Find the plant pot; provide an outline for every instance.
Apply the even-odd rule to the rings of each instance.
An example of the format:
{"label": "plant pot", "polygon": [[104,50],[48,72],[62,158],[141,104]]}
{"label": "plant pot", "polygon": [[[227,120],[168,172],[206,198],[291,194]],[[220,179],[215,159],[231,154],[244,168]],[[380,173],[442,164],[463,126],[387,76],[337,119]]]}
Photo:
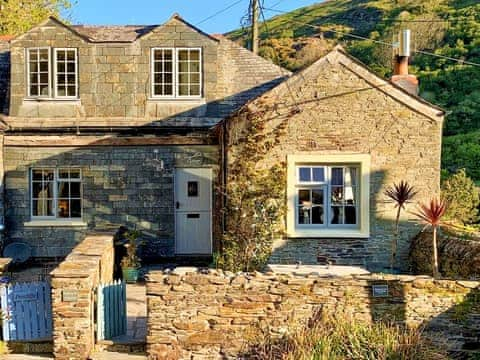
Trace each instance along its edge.
{"label": "plant pot", "polygon": [[139,275],[139,269],[137,268],[122,268],[122,272],[123,278],[126,283],[136,283],[138,279]]}

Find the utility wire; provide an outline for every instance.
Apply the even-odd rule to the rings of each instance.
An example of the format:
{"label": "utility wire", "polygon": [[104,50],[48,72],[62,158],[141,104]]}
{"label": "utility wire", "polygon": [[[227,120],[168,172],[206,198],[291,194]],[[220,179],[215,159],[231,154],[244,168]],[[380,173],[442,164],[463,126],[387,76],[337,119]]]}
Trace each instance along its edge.
{"label": "utility wire", "polygon": [[[375,43],[394,48],[396,47],[395,44],[378,40],[371,39],[366,37],[354,34],[331,29],[325,29],[326,25],[318,26],[320,25],[315,25],[290,19],[286,19],[287,22],[290,22],[328,32],[332,32],[347,37],[349,37],[361,40],[366,40]],[[412,50],[413,52],[421,54],[435,57],[457,62],[463,65],[469,65],[473,66],[480,67],[480,64],[473,62],[451,57],[442,55],[420,50]],[[283,14],[288,14],[288,12],[275,9],[267,8],[261,8],[263,15],[263,10],[271,11]],[[263,17],[264,21],[265,23],[265,17]]]}
{"label": "utility wire", "polygon": [[209,16],[195,24],[196,26],[200,25],[217,16],[227,11],[240,3],[244,1],[245,0],[238,0],[224,8]]}

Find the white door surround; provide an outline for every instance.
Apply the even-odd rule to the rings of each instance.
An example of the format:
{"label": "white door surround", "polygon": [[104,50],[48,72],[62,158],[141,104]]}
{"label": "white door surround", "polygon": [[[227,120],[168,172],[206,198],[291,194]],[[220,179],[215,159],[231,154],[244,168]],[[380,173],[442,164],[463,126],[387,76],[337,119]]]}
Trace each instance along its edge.
{"label": "white door surround", "polygon": [[176,168],[175,173],[175,247],[176,255],[212,255],[212,168]]}

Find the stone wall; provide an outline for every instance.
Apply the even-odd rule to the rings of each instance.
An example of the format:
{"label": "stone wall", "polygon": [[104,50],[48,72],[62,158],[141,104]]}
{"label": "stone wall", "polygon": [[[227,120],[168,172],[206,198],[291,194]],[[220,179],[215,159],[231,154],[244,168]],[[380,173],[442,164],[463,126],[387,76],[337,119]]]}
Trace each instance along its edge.
{"label": "stone wall", "polygon": [[[372,269],[382,269],[389,265],[390,249],[393,233],[395,214],[394,204],[384,195],[385,188],[402,180],[407,181],[419,191],[414,203],[407,205],[408,210],[414,210],[417,201],[425,202],[440,193],[440,171],[442,120],[441,111],[407,95],[374,75],[341,51],[337,49],[324,58],[247,105],[230,120],[228,125],[229,167],[234,165],[246,144],[244,135],[248,132],[250,119],[258,117],[264,120],[262,134],[256,134],[256,139],[266,139],[263,148],[268,149],[257,166],[267,168],[276,163],[287,167],[287,158],[293,155],[297,157],[315,155],[324,158],[336,156],[362,155],[370,158],[369,183],[360,186],[369,186],[369,212],[361,212],[359,218],[369,217],[369,237],[346,238],[340,229],[338,238],[322,236],[318,230],[318,237],[277,239],[270,262],[293,264],[298,261],[310,264],[329,262],[365,266]],[[397,264],[406,268],[408,258],[409,240],[421,230],[410,213],[403,210],[401,220],[401,238],[399,243]],[[287,233],[293,233],[296,229],[287,229]]]}
{"label": "stone wall", "polygon": [[[148,320],[147,349],[150,359],[191,359],[216,358],[222,355],[236,355],[246,347],[244,340],[248,334],[252,335],[259,323],[271,325],[272,334],[282,334],[296,324],[307,320],[319,309],[337,314],[345,312],[362,321],[393,320],[409,326],[427,325],[427,330],[433,331],[433,337],[447,340],[452,349],[458,349],[468,342],[479,342],[480,316],[480,305],[479,300],[480,282],[437,280],[427,277],[370,275],[349,277],[320,277],[314,274],[303,276],[283,275],[271,273],[239,274],[226,274],[212,270],[205,272],[177,269],[171,273],[155,272],[148,274],[147,287]],[[372,285],[388,285],[388,295],[384,297],[372,297]]]}
{"label": "stone wall", "polygon": [[[7,236],[7,242],[20,241],[28,243],[33,249],[33,257],[59,257],[67,255],[70,251],[84,236],[87,231],[117,230],[119,226],[124,225],[141,230],[146,242],[143,251],[143,257],[174,256],[174,167],[195,167],[208,166],[214,169],[214,179],[217,179],[219,151],[217,146],[168,146],[84,147],[80,148],[58,147],[53,148],[31,147],[5,147],[5,173],[6,185],[5,189]],[[61,226],[53,224],[40,226],[31,222],[29,191],[29,170],[33,167],[76,167],[82,169],[83,203],[83,223],[72,226]],[[163,160],[165,170],[160,169],[158,160]]]}
{"label": "stone wall", "polygon": [[87,236],[55,270],[51,273],[53,325],[54,355],[56,359],[74,360],[87,359],[95,344],[94,297],[94,290],[98,284],[111,281],[113,277],[114,254],[113,247],[113,236],[106,234],[93,234]]}
{"label": "stone wall", "polygon": [[[198,119],[200,125],[210,125],[229,114],[240,105],[260,94],[263,89],[255,88],[288,74],[277,66],[225,39],[217,40],[193,28],[176,16],[161,26],[152,27],[142,36],[122,42],[108,41],[98,41],[95,34],[85,34],[85,29],[81,26],[70,29],[55,21],[51,20],[15,39],[11,46],[11,102],[9,123],[16,127],[78,126],[113,125],[116,120],[123,121],[121,126],[145,125],[155,120],[174,120],[168,124],[173,126],[183,119]],[[59,102],[52,101],[42,102],[25,100],[26,84],[25,47],[69,47],[78,49],[79,75],[79,101]],[[202,48],[203,94],[201,99],[160,100],[151,98],[151,49],[155,47],[191,47]],[[92,36],[92,42],[78,35]],[[244,54],[237,60],[230,57]],[[49,117],[53,122],[40,121]],[[107,117],[102,124],[98,122]]]}

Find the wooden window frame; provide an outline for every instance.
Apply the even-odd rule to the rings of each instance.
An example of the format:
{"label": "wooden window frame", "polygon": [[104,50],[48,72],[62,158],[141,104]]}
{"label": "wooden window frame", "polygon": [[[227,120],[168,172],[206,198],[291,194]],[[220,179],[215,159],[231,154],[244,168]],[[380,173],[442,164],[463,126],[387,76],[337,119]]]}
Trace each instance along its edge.
{"label": "wooden window frame", "polygon": [[[203,92],[203,52],[201,47],[155,47],[151,48],[150,61],[151,64],[150,69],[150,90],[152,99],[163,99],[182,100],[201,99],[204,97]],[[199,95],[179,95],[179,73],[178,69],[179,57],[179,50],[194,50],[199,51]],[[155,94],[155,83],[154,79],[155,73],[155,50],[171,50],[172,52],[173,89],[173,95],[159,95]]]}
{"label": "wooden window frame", "polygon": [[[44,167],[36,167],[30,168],[29,190],[30,208],[30,216],[32,221],[37,221],[48,220],[57,222],[74,221],[81,221],[83,218],[83,183],[82,170],[77,167],[50,167],[46,166]],[[34,200],[33,195],[33,170],[52,170],[54,175],[53,182],[52,211],[54,215],[50,216],[36,216],[33,212],[33,204]],[[80,184],[80,217],[58,217],[58,202],[59,200],[58,185],[61,182],[76,182]],[[64,169],[73,170],[79,170],[79,179],[68,179],[60,178],[59,174],[60,170],[66,170]],[[69,200],[74,200],[79,199],[70,197]]]}
{"label": "wooden window frame", "polygon": [[[64,48],[42,47],[32,47],[30,48],[26,48],[25,56],[26,70],[26,98],[34,100],[75,100],[79,99],[79,71],[78,48]],[[59,96],[57,92],[57,50],[74,50],[75,54],[75,96]],[[30,65],[30,52],[33,50],[48,50],[48,95],[31,95],[31,85],[30,76],[31,72]]]}
{"label": "wooden window frame", "polygon": [[[296,154],[287,156],[287,236],[290,238],[369,238],[370,232],[370,155],[366,154],[335,154]],[[299,183],[298,169],[303,166],[308,167],[318,167],[322,166],[331,167],[356,167],[358,172],[357,177],[357,224],[353,226],[349,224],[327,224],[330,220],[326,214],[324,224],[298,224],[297,206],[298,204],[298,189],[309,188],[315,188],[315,186],[328,186],[313,182]],[[330,186],[324,189],[324,206],[330,206]],[[325,174],[326,180],[330,179],[330,174]]]}

